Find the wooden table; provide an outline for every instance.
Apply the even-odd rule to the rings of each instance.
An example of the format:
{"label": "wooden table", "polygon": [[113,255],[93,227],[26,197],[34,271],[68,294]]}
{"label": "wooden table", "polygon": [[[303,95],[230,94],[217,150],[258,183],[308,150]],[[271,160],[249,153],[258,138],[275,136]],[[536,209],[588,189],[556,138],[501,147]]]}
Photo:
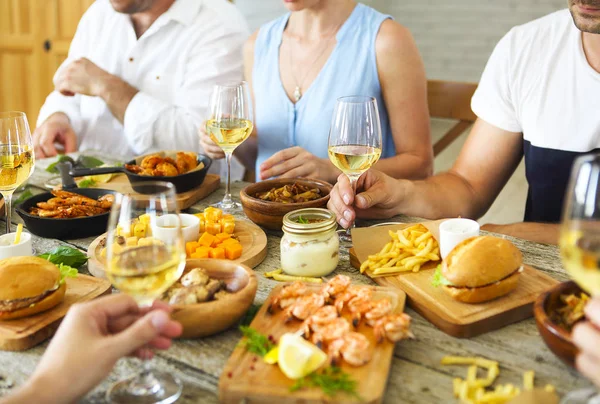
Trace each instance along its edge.
{"label": "wooden table", "polygon": [[[484,356],[500,361],[502,375],[497,382],[521,385],[523,372],[532,369],[536,371],[536,384],[541,387],[547,383],[553,383],[561,395],[570,390],[590,386],[589,382],[558,360],[545,346],[538,333],[533,318],[472,339],[456,339],[441,332],[409,308],[408,313],[414,318],[413,331],[417,339],[398,343],[395,350],[385,398],[385,403],[440,403],[453,402],[452,381],[454,377],[466,377],[466,367],[444,367],[439,364],[441,358],[446,355]],[[241,336],[238,330],[232,329],[216,336],[195,340],[183,340],[175,342],[169,351],[158,353],[153,366],[173,372],[186,384],[180,403],[209,403],[218,402],[217,387],[221,371]],[[11,386],[21,385],[32,372],[36,364],[46,347],[46,343],[25,352],[0,352],[0,395],[10,392]],[[510,238],[523,252],[525,263],[535,267],[562,281],[568,278],[561,266],[557,247]],[[86,397],[84,401],[90,403],[103,402],[106,389],[112,383],[136,371],[138,363],[135,359],[122,359],[110,376]],[[264,262],[255,269],[259,274],[280,267],[279,249],[280,233],[268,232],[268,255]],[[33,236],[34,248],[41,253],[64,243],[86,250],[92,239],[66,240],[43,239]],[[371,280],[361,274],[350,266],[348,261],[341,261],[336,272],[349,275],[354,283],[373,284]],[[260,276],[255,303],[262,304],[276,282]],[[193,207],[191,211],[198,211],[222,198],[223,192],[218,191]],[[48,176],[39,166],[32,178],[30,183],[41,185]],[[231,192],[237,196],[244,183],[234,183]],[[395,221],[411,222],[417,219],[398,216]],[[15,214],[12,219],[16,223],[21,219]],[[370,221],[358,225],[368,225]]]}

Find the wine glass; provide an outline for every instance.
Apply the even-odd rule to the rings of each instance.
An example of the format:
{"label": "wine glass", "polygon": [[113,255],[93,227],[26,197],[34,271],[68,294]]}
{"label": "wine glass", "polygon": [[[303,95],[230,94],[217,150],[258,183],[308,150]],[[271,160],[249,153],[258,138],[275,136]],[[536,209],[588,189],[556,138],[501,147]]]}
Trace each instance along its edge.
{"label": "wine glass", "polygon": [[10,233],[11,229],[12,196],[16,188],[28,179],[32,173],[34,168],[34,155],[32,138],[26,115],[22,112],[16,112],[0,112],[0,192],[4,198],[5,202],[6,222],[6,233]]}
{"label": "wine glass", "polygon": [[[175,188],[171,183],[155,181],[136,184],[135,189],[145,194],[116,195],[110,214],[107,236],[106,275],[115,288],[132,296],[141,307],[148,307],[178,280],[184,269],[186,257],[179,213],[177,206]],[[153,370],[146,359],[141,373],[116,383],[107,391],[107,400],[116,403],[172,403],[181,395],[182,383],[170,373]],[[125,243],[126,238],[143,232],[153,231],[154,237],[143,245],[129,246]],[[160,227],[160,232],[154,230]]]}
{"label": "wine glass", "polygon": [[[565,199],[559,242],[562,261],[567,271],[578,285],[594,297],[600,297],[600,154],[580,156],[574,163],[567,193]],[[585,389],[571,392],[564,397],[562,403],[577,403],[600,402],[600,396],[595,389]]]}
{"label": "wine glass", "polygon": [[[331,162],[347,176],[351,184],[354,193],[356,193],[356,184],[361,175],[378,161],[382,150],[382,140],[380,118],[376,99],[368,96],[349,96],[338,98],[334,110],[329,136],[328,154]],[[354,222],[348,229],[340,232],[340,241],[351,244],[351,228],[354,227]]]}
{"label": "wine glass", "polygon": [[230,84],[215,85],[211,99],[211,116],[206,125],[207,132],[211,138],[225,152],[227,167],[227,173],[226,190],[223,200],[214,206],[229,212],[241,211],[241,204],[231,198],[230,185],[231,158],[234,151],[239,145],[249,137],[253,129],[253,122],[252,103],[249,89],[246,82],[235,82]]}

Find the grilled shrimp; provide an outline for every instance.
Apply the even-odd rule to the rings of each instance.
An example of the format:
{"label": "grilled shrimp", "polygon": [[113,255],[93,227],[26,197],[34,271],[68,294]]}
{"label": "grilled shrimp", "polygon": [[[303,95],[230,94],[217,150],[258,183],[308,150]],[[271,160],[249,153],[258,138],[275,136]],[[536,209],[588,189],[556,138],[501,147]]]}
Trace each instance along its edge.
{"label": "grilled shrimp", "polygon": [[406,338],[414,338],[414,337],[410,330],[411,317],[404,313],[399,314],[391,314],[383,317],[376,321],[374,325],[374,334],[378,343],[381,343],[385,338],[394,343]]}
{"label": "grilled shrimp", "polygon": [[392,312],[392,306],[390,300],[384,299],[372,303],[372,306],[370,310],[364,314],[366,321],[369,326],[374,326],[377,320],[381,319],[381,318],[386,316]]}
{"label": "grilled shrimp", "polygon": [[318,310],[325,305],[325,299],[323,294],[319,293],[312,293],[301,297],[298,299],[291,305],[285,311],[287,319],[286,321],[296,318],[300,320],[304,320],[313,314]]}
{"label": "grilled shrimp", "polygon": [[335,297],[334,304],[338,311],[341,313],[345,305],[358,296],[361,296],[361,299],[369,300],[371,296],[371,290],[368,288],[360,286],[349,286],[345,291]]}
{"label": "grilled shrimp", "polygon": [[333,364],[338,364],[340,356],[349,364],[357,367],[362,366],[371,360],[372,356],[372,352],[370,348],[370,344],[367,338],[362,334],[355,332],[348,332],[340,338],[333,341],[329,344],[328,352]]}
{"label": "grilled shrimp", "polygon": [[303,322],[302,329],[304,330],[304,334],[305,338],[309,338],[312,332],[318,332],[325,326],[339,317],[338,313],[334,306],[324,306],[317,310],[314,314],[309,317]]}
{"label": "grilled shrimp", "polygon": [[185,173],[193,169],[197,166],[197,157],[194,153],[184,152],[177,152],[176,157],[176,167],[180,174]]}
{"label": "grilled shrimp", "polygon": [[351,327],[349,322],[343,317],[338,317],[336,319],[321,327],[318,332],[313,333],[311,338],[311,342],[319,347],[322,347],[324,343],[330,343],[330,342],[341,338],[350,331]]}
{"label": "grilled shrimp", "polygon": [[155,169],[158,164],[163,162],[165,160],[157,154],[152,154],[143,158],[143,159],[140,165],[143,169]]}
{"label": "grilled shrimp", "polygon": [[268,307],[268,312],[271,313],[274,307],[278,307],[284,309],[288,307],[294,303],[297,299],[307,294],[308,291],[306,285],[301,282],[297,281],[283,287],[281,291],[278,295],[274,297]]}
{"label": "grilled shrimp", "polygon": [[178,169],[173,165],[167,162],[162,162],[158,164],[157,164],[155,169],[154,172],[156,176],[175,176],[179,174]]}
{"label": "grilled shrimp", "polygon": [[323,292],[328,300],[331,298],[333,298],[347,290],[350,285],[351,281],[349,277],[345,275],[337,275],[329,281],[323,288]]}

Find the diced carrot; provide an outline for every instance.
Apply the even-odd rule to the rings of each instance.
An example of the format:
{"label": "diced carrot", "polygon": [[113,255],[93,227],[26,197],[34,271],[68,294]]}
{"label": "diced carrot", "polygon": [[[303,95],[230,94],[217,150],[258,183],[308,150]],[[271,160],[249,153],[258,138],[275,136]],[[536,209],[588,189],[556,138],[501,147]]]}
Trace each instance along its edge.
{"label": "diced carrot", "polygon": [[226,233],[219,233],[217,234],[216,235],[216,239],[217,237],[220,241],[221,242],[225,240],[230,238],[231,236],[230,234]]}
{"label": "diced carrot", "polygon": [[227,259],[234,260],[240,258],[242,254],[242,248],[241,244],[237,243],[235,244],[230,244],[225,246],[225,255]]}
{"label": "diced carrot", "polygon": [[216,238],[215,236],[207,232],[204,232],[198,241],[199,245],[209,247],[211,247]]}
{"label": "diced carrot", "polygon": [[212,258],[225,258],[225,251],[224,249],[219,247],[220,248],[212,248],[209,253],[209,257]]}
{"label": "diced carrot", "polygon": [[193,242],[187,242],[186,245],[186,252],[187,256],[190,256],[196,249],[199,245],[200,244],[196,241],[191,241]]}

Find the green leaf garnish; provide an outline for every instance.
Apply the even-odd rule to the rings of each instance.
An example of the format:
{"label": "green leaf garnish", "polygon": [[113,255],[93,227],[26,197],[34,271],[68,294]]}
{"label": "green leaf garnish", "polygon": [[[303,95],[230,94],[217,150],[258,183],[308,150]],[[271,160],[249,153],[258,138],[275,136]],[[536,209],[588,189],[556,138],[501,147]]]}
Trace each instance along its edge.
{"label": "green leaf garnish", "polygon": [[50,173],[57,174],[59,173],[58,169],[56,168],[57,164],[63,162],[67,161],[74,165],[75,164],[75,160],[73,160],[70,156],[64,155],[60,155],[57,160],[57,161],[49,165],[46,169],[46,171]]}
{"label": "green leaf garnish", "polygon": [[18,198],[13,201],[14,205],[18,205],[22,203],[24,201],[32,197],[33,195],[30,189],[27,189],[21,193]]}
{"label": "green leaf garnish", "polygon": [[445,286],[453,286],[453,284],[444,277],[441,271],[441,265],[438,265],[434,274],[432,278],[432,284],[434,287]]}
{"label": "green leaf garnish", "polygon": [[62,285],[67,277],[75,278],[76,277],[78,273],[77,269],[67,265],[65,265],[61,263],[57,265],[59,269],[60,273],[60,279],[59,284]]}
{"label": "green leaf garnish", "polygon": [[91,178],[89,178],[81,181],[77,184],[79,188],[89,188],[95,186],[97,183],[98,182]]}
{"label": "green leaf garnish", "polygon": [[252,321],[262,306],[258,305],[252,304],[245,314],[242,317],[240,321],[240,325],[243,326],[249,326]]}
{"label": "green leaf garnish", "polygon": [[357,393],[357,382],[351,378],[349,374],[343,371],[338,367],[332,366],[326,368],[321,371],[312,373],[296,381],[294,385],[290,389],[291,393],[305,387],[313,387],[320,388],[327,396],[331,397],[335,396],[338,392],[342,392],[360,399]]}
{"label": "green leaf garnish", "polygon": [[64,264],[62,265],[78,268],[87,262],[88,258],[87,255],[76,249],[66,246],[59,246],[51,251],[44,254],[38,256],[49,261],[56,265]]}
{"label": "green leaf garnish", "polygon": [[298,215],[297,221],[298,223],[303,224],[308,224],[309,222],[308,220],[304,218],[300,215],[299,217]]}
{"label": "green leaf garnish", "polygon": [[248,351],[263,357],[272,349],[275,347],[275,344],[269,340],[269,338],[250,327],[246,326],[240,326],[240,329],[244,336],[242,343]]}
{"label": "green leaf garnish", "polygon": [[98,167],[104,164],[104,162],[103,161],[91,156],[80,155],[78,159],[78,163],[81,165],[86,168],[93,168]]}

